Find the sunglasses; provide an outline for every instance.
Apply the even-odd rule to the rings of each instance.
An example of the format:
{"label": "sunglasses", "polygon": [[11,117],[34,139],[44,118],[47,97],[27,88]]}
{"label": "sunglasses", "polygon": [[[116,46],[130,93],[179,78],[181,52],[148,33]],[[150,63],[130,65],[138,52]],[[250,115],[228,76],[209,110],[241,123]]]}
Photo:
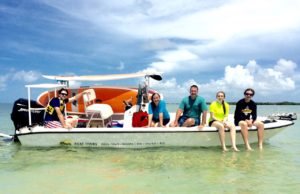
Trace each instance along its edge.
{"label": "sunglasses", "polygon": [[253,96],[253,93],[246,93],[243,95],[252,96]]}
{"label": "sunglasses", "polygon": [[65,96],[69,95],[66,93],[61,93],[61,95]]}

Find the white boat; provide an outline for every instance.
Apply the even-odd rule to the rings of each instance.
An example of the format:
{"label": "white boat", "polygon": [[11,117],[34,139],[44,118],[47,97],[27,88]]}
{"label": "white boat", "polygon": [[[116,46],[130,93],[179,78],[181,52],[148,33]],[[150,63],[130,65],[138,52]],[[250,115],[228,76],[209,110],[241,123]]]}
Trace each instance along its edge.
{"label": "white boat", "polygon": [[[150,128],[142,127],[132,127],[132,119],[135,112],[139,111],[142,107],[140,102],[147,89],[149,83],[145,82],[144,87],[138,89],[137,103],[127,111],[115,113],[109,104],[98,103],[85,107],[85,113],[78,113],[79,118],[77,127],[72,129],[58,128],[43,128],[41,120],[35,121],[37,116],[42,114],[44,107],[33,107],[34,102],[30,101],[30,92],[32,88],[46,88],[55,90],[66,86],[59,84],[49,84],[27,85],[28,91],[28,99],[27,106],[22,108],[24,104],[15,111],[27,115],[28,122],[24,123],[14,120],[15,125],[19,123],[19,127],[16,127],[14,138],[20,141],[23,146],[59,146],[92,147],[115,148],[137,148],[160,147],[172,147],[176,146],[185,147],[201,147],[218,146],[220,145],[218,132],[216,128],[212,127],[205,127],[201,130],[196,127],[178,127],[174,128],[170,127],[163,128],[159,127]],[[260,117],[259,119],[265,121],[265,131],[264,139],[267,140],[283,130],[284,128],[294,124],[292,120],[284,120]],[[57,76],[59,77],[48,76],[47,78],[63,81],[62,83],[66,83],[71,80],[93,80],[118,79],[146,76],[146,81],[152,77],[160,80],[160,75],[136,74],[127,74],[131,76],[124,76],[118,77],[117,75],[109,76],[94,76],[90,79],[89,76],[79,77],[67,77]],[[249,129],[249,142],[253,143],[257,142],[257,129],[253,127]],[[243,142],[239,127],[237,127],[237,144],[243,144]],[[83,101],[88,102],[95,99],[92,94],[91,96],[85,96]],[[226,144],[230,146],[229,131],[226,131]],[[174,120],[175,113],[170,113],[171,121]],[[229,119],[234,119],[231,114]],[[147,110],[147,101],[146,106],[145,110]],[[74,114],[74,112],[68,114]]]}

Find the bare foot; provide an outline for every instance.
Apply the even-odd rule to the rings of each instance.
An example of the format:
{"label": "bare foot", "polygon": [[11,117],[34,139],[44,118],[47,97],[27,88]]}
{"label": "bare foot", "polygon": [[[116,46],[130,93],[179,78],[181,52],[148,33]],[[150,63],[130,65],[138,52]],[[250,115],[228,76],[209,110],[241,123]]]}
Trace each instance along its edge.
{"label": "bare foot", "polygon": [[249,143],[245,143],[246,150],[249,151],[254,151],[251,147]]}
{"label": "bare foot", "polygon": [[254,151],[250,146],[245,149],[248,151]]}
{"label": "bare foot", "polygon": [[239,152],[240,150],[236,147],[232,147],[232,148],[235,152]]}
{"label": "bare foot", "polygon": [[259,150],[263,150],[263,145],[259,145]]}
{"label": "bare foot", "polygon": [[223,147],[223,152],[227,152],[229,150],[225,147]]}

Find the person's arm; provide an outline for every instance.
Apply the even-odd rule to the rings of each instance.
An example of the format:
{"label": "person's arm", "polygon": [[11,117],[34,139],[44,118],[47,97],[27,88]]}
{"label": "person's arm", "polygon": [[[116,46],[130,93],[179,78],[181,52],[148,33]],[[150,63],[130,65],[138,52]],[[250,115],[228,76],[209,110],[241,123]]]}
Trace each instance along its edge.
{"label": "person's arm", "polygon": [[226,101],[225,103],[226,113],[225,113],[223,121],[224,124],[227,123],[228,119],[228,116],[230,111],[230,107],[228,103]]}
{"label": "person's arm", "polygon": [[228,126],[228,117],[224,117],[223,121],[222,122],[224,126]]}
{"label": "person's arm", "polygon": [[159,124],[161,127],[165,127],[163,125],[163,113],[159,113]]}
{"label": "person's arm", "polygon": [[210,118],[211,116],[212,120],[217,121],[217,119],[215,117],[213,112],[210,112]]}
{"label": "person's arm", "polygon": [[246,119],[246,121],[248,125],[248,127],[252,127],[254,122],[256,121],[257,117],[257,109],[256,104],[252,101],[251,100],[249,107],[249,108],[251,111],[249,118],[250,119]]}
{"label": "person's arm", "polygon": [[249,108],[251,111],[250,115],[248,116],[246,120],[245,120],[248,126],[248,127],[252,127],[254,122],[255,122],[257,116],[256,115],[256,108],[255,103],[251,102],[250,101]]}
{"label": "person's arm", "polygon": [[153,114],[148,114],[148,127],[151,127],[152,120],[153,116]]}
{"label": "person's arm", "polygon": [[174,125],[175,127],[178,126],[178,121],[180,117],[183,113],[185,109],[186,105],[185,106],[184,98],[179,105],[179,108],[177,109],[175,118]]}
{"label": "person's arm", "polygon": [[74,96],[68,99],[70,100],[67,102],[71,102],[71,103],[76,100],[77,100],[81,97],[86,93],[88,93],[86,90],[82,92],[77,94]]}
{"label": "person's arm", "polygon": [[211,120],[216,120],[217,121],[218,120],[215,116],[214,112],[216,112],[216,103],[214,102],[213,101],[209,107],[210,117],[213,119]]}
{"label": "person's arm", "polygon": [[207,116],[207,111],[206,109],[203,113],[202,111],[202,115],[201,124],[197,127],[201,129],[202,129],[204,126],[205,128]]}
{"label": "person's arm", "polygon": [[72,126],[68,126],[65,121],[64,116],[60,110],[60,108],[59,107],[55,107],[55,110],[60,121],[64,129],[65,128],[70,129],[71,127]]}
{"label": "person's arm", "polygon": [[179,118],[181,115],[183,111],[184,110],[178,109],[176,113],[174,124],[174,126],[178,126],[178,122]]}
{"label": "person's arm", "polygon": [[241,117],[241,104],[239,100],[236,104],[236,106],[234,116],[234,120],[238,120],[239,121]]}
{"label": "person's arm", "polygon": [[162,99],[159,103],[158,107],[159,109],[159,123],[160,127],[164,127],[163,122],[164,117],[164,113],[166,110],[166,104]]}
{"label": "person's arm", "polygon": [[209,107],[210,117],[212,120],[217,120],[214,115],[214,102],[212,102]]}
{"label": "person's arm", "polygon": [[201,103],[202,116],[201,123],[198,127],[201,129],[204,127],[205,127],[207,119],[207,114],[208,110],[205,99],[203,98],[202,102]]}
{"label": "person's arm", "polygon": [[252,117],[252,123],[254,123],[256,121],[257,117],[257,106],[255,102],[253,102],[253,106]]}

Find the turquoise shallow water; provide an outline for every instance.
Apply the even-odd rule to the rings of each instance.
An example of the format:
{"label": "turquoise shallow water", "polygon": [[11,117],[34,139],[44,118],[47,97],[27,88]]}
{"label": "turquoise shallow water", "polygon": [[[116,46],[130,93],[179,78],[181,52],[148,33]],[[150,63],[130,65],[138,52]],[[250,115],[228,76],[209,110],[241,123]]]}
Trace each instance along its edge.
{"label": "turquoise shallow water", "polygon": [[[68,193],[158,193],[299,193],[300,187],[300,123],[298,119],[295,124],[271,139],[266,143],[263,151],[246,152],[240,145],[241,152],[237,153],[233,152],[222,153],[220,147],[206,148],[166,148],[144,149],[112,149],[72,148],[65,147],[55,148],[27,148],[15,143],[11,143],[0,141],[0,193],[59,193],[63,194]],[[13,127],[10,120],[11,104],[0,104],[0,132],[13,134]],[[271,112],[295,112],[300,113],[300,106],[259,106],[259,114],[266,115]],[[175,105],[169,105],[169,110],[175,110]]]}

